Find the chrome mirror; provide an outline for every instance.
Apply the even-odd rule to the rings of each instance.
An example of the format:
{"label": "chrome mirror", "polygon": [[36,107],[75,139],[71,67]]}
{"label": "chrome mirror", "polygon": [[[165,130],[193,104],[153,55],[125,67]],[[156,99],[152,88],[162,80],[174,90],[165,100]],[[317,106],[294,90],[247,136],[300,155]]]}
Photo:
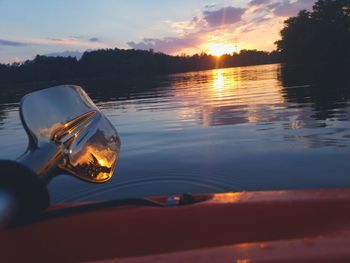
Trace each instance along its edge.
{"label": "chrome mirror", "polygon": [[81,87],[67,85],[65,86],[59,86],[37,91],[27,95],[21,100],[20,111],[21,120],[29,138],[29,143],[27,151],[19,158],[19,161],[29,167],[40,177],[48,181],[54,176],[61,173],[68,173],[81,179],[89,182],[98,183],[102,183],[111,179],[113,175],[119,155],[120,145],[120,140],[116,130],[110,122],[91,100]]}

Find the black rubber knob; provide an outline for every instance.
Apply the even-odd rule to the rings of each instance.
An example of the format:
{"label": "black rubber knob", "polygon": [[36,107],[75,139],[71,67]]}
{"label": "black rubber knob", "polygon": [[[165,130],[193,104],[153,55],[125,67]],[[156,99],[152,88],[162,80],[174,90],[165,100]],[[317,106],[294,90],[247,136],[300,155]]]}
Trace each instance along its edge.
{"label": "black rubber knob", "polygon": [[35,173],[25,166],[15,161],[4,160],[0,160],[0,189],[7,191],[15,198],[17,208],[15,212],[14,221],[21,221],[34,216],[47,208],[50,202],[48,192],[46,186]]}

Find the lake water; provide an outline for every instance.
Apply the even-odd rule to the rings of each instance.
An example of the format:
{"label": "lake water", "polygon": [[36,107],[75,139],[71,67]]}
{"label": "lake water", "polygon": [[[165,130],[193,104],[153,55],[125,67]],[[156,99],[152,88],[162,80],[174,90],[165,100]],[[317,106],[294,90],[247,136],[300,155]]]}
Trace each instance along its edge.
{"label": "lake water", "polygon": [[[350,106],[350,88],[346,78],[327,76],[295,68],[289,68],[276,64],[195,72],[152,78],[134,78],[127,81],[93,81],[79,82],[117,129],[122,141],[122,149],[115,175],[109,183],[98,185],[86,183],[67,175],[58,176],[49,185],[51,198],[54,203],[81,200],[103,200],[115,198],[138,197],[184,193],[203,193],[281,189],[350,187]],[[0,158],[14,159],[26,149],[27,139],[18,115],[18,102],[28,86],[3,91],[0,97]],[[48,87],[52,84],[39,84],[34,88]]]}

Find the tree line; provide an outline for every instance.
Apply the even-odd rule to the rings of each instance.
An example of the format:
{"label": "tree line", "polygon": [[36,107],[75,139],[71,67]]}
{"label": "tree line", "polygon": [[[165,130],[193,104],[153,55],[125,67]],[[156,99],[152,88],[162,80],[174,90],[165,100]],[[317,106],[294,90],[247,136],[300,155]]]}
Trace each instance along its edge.
{"label": "tree line", "polygon": [[243,50],[238,53],[224,55],[219,58],[205,53],[197,54],[191,56],[185,55],[177,56],[173,56],[148,50],[120,49],[116,48],[114,49],[104,49],[85,52],[79,60],[74,57],[51,57],[38,55],[32,60],[28,60],[22,63],[4,64],[0,64],[0,83],[17,83],[43,81],[85,79],[110,78],[116,77],[146,75],[154,74],[155,75],[176,73],[199,70],[203,70],[226,67],[253,65],[281,62],[278,52],[269,52],[253,50]]}

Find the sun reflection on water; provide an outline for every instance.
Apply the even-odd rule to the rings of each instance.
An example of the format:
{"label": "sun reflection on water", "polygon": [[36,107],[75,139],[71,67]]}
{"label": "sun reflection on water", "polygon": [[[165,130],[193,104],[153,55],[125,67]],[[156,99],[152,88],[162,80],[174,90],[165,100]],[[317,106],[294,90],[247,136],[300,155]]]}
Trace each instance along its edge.
{"label": "sun reflection on water", "polygon": [[[262,66],[245,68],[230,68],[199,72],[194,72],[186,74],[181,80],[181,85],[178,85],[174,92],[177,100],[182,106],[178,112],[179,114],[178,119],[185,122],[192,121],[205,126],[225,125],[229,124],[250,123],[254,123],[268,121],[277,118],[276,112],[275,108],[284,109],[284,101],[281,90],[282,86],[275,76],[270,75],[275,74],[277,65]],[[203,79],[211,85],[202,85]]]}
{"label": "sun reflection on water", "polygon": [[222,91],[224,87],[224,81],[223,70],[221,69],[216,69],[218,70],[213,70],[213,84],[214,88],[220,91]]}

